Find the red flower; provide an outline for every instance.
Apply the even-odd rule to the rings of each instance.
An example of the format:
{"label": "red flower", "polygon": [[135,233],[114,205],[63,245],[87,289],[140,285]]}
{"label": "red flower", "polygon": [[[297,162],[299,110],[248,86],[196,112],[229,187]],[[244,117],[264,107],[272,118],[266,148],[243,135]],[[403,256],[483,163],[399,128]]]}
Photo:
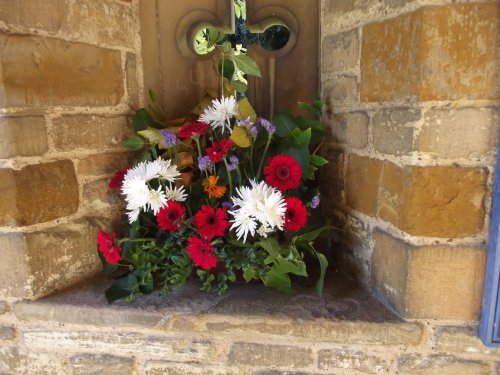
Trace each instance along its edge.
{"label": "red flower", "polygon": [[230,224],[227,220],[226,211],[228,210],[225,208],[219,208],[215,209],[207,205],[203,205],[200,211],[197,212],[194,218],[194,225],[199,229],[199,233],[204,237],[209,239],[215,236],[223,236],[226,229],[229,228]]}
{"label": "red flower", "polygon": [[219,142],[221,143],[214,142],[212,143],[212,147],[207,147],[206,150],[207,154],[212,162],[221,162],[230,150],[232,147],[234,143],[232,140],[228,139],[224,139]]}
{"label": "red flower", "polygon": [[294,189],[298,187],[299,185],[302,172],[301,168],[297,161],[292,157],[288,155],[277,155],[269,160],[269,165],[265,167],[264,173],[266,176],[266,183],[283,191]]}
{"label": "red flower", "polygon": [[157,222],[159,227],[163,230],[167,230],[171,232],[180,229],[184,224],[183,222],[186,211],[185,207],[174,201],[169,201],[166,206],[160,209],[157,215]]}
{"label": "red flower", "polygon": [[127,174],[128,170],[128,168],[126,168],[122,170],[117,172],[112,178],[109,183],[109,187],[111,190],[119,188],[121,186],[125,176]]}
{"label": "red flower", "polygon": [[203,122],[196,122],[188,124],[187,124],[181,127],[176,135],[180,138],[190,138],[194,135],[201,135],[205,133],[209,128],[210,126],[207,124]]}
{"label": "red flower", "polygon": [[286,204],[285,221],[284,225],[287,230],[297,231],[301,229],[305,225],[307,221],[307,209],[303,204],[301,200],[295,197],[286,197],[285,200]]}
{"label": "red flower", "polygon": [[215,267],[217,263],[217,259],[213,253],[214,248],[208,240],[201,239],[194,235],[188,240],[187,246],[187,250],[190,257],[195,264],[205,269],[209,269]]}
{"label": "red flower", "polygon": [[98,249],[103,255],[106,260],[106,262],[111,264],[115,264],[122,259],[120,253],[123,249],[115,245],[114,241],[116,234],[114,232],[110,235],[109,235],[102,231],[99,231],[97,239],[98,243]]}

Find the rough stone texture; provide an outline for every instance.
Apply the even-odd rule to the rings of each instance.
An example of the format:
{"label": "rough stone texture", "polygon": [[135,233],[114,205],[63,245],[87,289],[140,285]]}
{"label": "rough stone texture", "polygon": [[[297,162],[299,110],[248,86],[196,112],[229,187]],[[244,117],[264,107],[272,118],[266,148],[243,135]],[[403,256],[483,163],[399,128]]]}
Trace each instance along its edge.
{"label": "rough stone texture", "polygon": [[87,375],[91,374],[108,375],[120,375],[133,373],[134,369],[134,358],[121,357],[110,355],[81,354],[70,357],[70,364],[73,375]]}
{"label": "rough stone texture", "polygon": [[354,154],[349,156],[346,178],[346,191],[347,205],[352,208],[370,216],[375,216],[377,207],[377,202],[378,188],[380,176],[383,166],[383,162],[379,160],[355,155]]}
{"label": "rough stone texture", "polygon": [[108,116],[86,115],[68,115],[54,119],[52,135],[54,146],[57,151],[69,151],[81,148],[99,150],[109,148],[118,148],[122,147],[123,143],[133,132],[128,116]]}
{"label": "rough stone texture", "polygon": [[7,341],[15,339],[15,337],[16,335],[14,326],[10,325],[6,325],[0,324],[0,341]]}
{"label": "rough stone texture", "polygon": [[402,355],[398,361],[398,366],[399,374],[404,375],[425,375],[429,374],[456,375],[486,375],[491,373],[488,364],[482,361],[464,360],[454,357],[437,355],[425,356],[417,354],[410,354],[406,355]]}
{"label": "rough stone texture", "polygon": [[9,308],[6,302],[4,301],[0,301],[0,315],[5,314],[9,309]]}
{"label": "rough stone texture", "polygon": [[399,313],[410,318],[423,318],[469,320],[474,320],[478,318],[480,309],[486,256],[483,248],[451,247],[438,246],[430,247],[413,247],[401,241],[382,233],[374,233],[375,247],[372,260],[372,274],[374,281],[374,285],[377,289]]}
{"label": "rough stone texture", "polygon": [[241,375],[242,373],[240,370],[228,368],[214,368],[212,369],[205,366],[201,367],[191,366],[183,364],[174,364],[171,362],[147,362],[143,368],[143,375],[182,375],[186,374],[201,375]]}
{"label": "rough stone texture", "polygon": [[341,72],[355,68],[359,65],[359,47],[360,43],[359,38],[359,29],[355,29],[344,33],[327,37],[323,42],[322,51],[322,69],[323,73],[336,72]]}
{"label": "rough stone texture", "polygon": [[122,98],[124,93],[120,53],[81,43],[72,43],[57,39],[16,35],[8,35],[0,33],[0,68],[2,69],[4,90],[0,95],[0,106],[6,107],[13,106],[44,106],[62,105],[83,106],[90,105],[103,106],[109,106],[118,104]]}
{"label": "rough stone texture", "polygon": [[453,4],[437,7],[424,7],[414,12],[381,22],[368,25],[363,28],[363,34],[361,64],[361,102],[368,102],[449,100],[464,99],[486,99],[495,100],[500,98],[500,89],[497,83],[500,79],[496,52],[499,48],[498,31],[500,21],[499,4],[495,2],[476,4]]}
{"label": "rough stone texture", "polygon": [[119,152],[113,153],[92,155],[80,160],[77,164],[77,171],[79,175],[86,176],[108,176],[113,175],[126,167],[129,167],[136,154],[133,152]]}
{"label": "rough stone texture", "polygon": [[237,342],[232,345],[229,355],[228,363],[231,365],[269,366],[296,368],[303,368],[312,365],[313,361],[311,349],[306,349],[290,346],[268,345],[264,345],[240,342]]}
{"label": "rough stone texture", "polygon": [[45,120],[43,116],[27,116],[25,117],[0,117],[0,159],[4,158],[8,158],[16,156],[42,156],[48,149]]}
{"label": "rough stone texture", "polygon": [[386,360],[383,359],[378,356],[368,354],[364,352],[344,350],[325,350],[319,352],[319,368],[322,370],[327,370],[346,369],[353,370],[368,374],[376,374],[389,372],[389,365]]}
{"label": "rough stone texture", "polygon": [[355,105],[359,102],[359,86],[356,77],[350,76],[335,76],[325,83],[324,98],[327,110],[332,110],[332,108],[345,107],[351,107]]}
{"label": "rough stone texture", "polygon": [[421,119],[421,110],[408,108],[402,109],[385,110],[375,115],[372,119],[373,139],[374,149],[382,153],[396,155],[402,155],[410,153],[414,149],[413,142],[413,136],[415,129],[415,123]]}
{"label": "rough stone texture", "polygon": [[17,225],[22,226],[45,222],[70,215],[77,211],[79,203],[78,185],[72,161],[67,160],[49,163],[30,165],[18,171],[7,169],[0,169],[0,189],[3,193],[0,197],[0,208],[5,214],[0,217],[0,225]]}
{"label": "rough stone texture", "polygon": [[450,326],[443,326],[437,328],[435,335],[435,349],[438,351],[450,354],[462,355],[473,354],[489,355],[493,356],[497,359],[500,358],[500,349],[496,348],[489,348],[484,345],[479,338],[478,327],[476,326],[466,326],[462,327]]}
{"label": "rough stone texture", "polygon": [[441,157],[452,158],[466,158],[470,159],[479,158],[489,153],[493,153],[496,149],[498,138],[500,119],[500,110],[493,108],[465,108],[463,109],[438,109],[428,110],[425,114],[422,128],[416,140],[416,149],[419,151],[429,152]]}
{"label": "rough stone texture", "polygon": [[49,354],[39,350],[34,351],[25,349],[20,349],[13,347],[0,347],[0,371],[9,374],[26,374],[49,375],[56,373],[60,374],[64,373],[62,361],[62,358],[58,358],[58,355],[54,352]]}
{"label": "rough stone texture", "polygon": [[82,204],[90,210],[102,212],[111,209],[115,208],[118,210],[124,210],[124,200],[120,193],[120,189],[110,190],[109,187],[109,178],[101,179],[84,185],[82,193]]}
{"label": "rough stone texture", "polygon": [[[0,294],[8,296],[36,298],[52,293],[66,286],[74,284],[96,274],[100,269],[99,261],[97,257],[95,240],[99,226],[88,220],[34,232],[5,234],[1,238],[0,254],[3,259],[9,259],[9,262],[0,262]],[[11,266],[16,263],[16,267]]]}
{"label": "rough stone texture", "polygon": [[320,206],[324,212],[330,214],[332,210],[336,208],[340,203],[344,201],[344,177],[343,173],[344,167],[344,153],[333,151],[335,152],[330,152],[328,157],[329,163],[321,169],[319,173],[321,193],[321,198],[322,202]]}
{"label": "rough stone texture", "polygon": [[368,143],[368,127],[369,119],[366,113],[362,112],[353,112],[355,113],[350,113],[331,116],[327,124],[332,132],[333,142],[344,144],[348,147],[352,148],[363,149]]}
{"label": "rough stone texture", "polygon": [[45,30],[51,32],[56,32],[60,30],[66,17],[68,10],[66,0],[41,0],[34,2],[30,0],[18,0],[14,1],[8,0],[0,0],[0,21],[9,25],[20,26],[28,28],[33,28]]}
{"label": "rough stone texture", "polygon": [[139,91],[140,91],[137,79],[137,68],[136,55],[129,53],[127,53],[126,62],[127,85],[128,97],[128,104],[131,109],[136,110],[139,108]]}

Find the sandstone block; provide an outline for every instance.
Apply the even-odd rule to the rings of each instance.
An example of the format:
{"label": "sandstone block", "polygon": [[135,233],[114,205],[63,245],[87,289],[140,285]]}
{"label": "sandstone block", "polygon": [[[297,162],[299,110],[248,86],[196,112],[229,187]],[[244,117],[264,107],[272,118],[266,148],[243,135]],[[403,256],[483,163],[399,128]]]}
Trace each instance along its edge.
{"label": "sandstone block", "polygon": [[9,309],[9,308],[6,302],[4,301],[0,301],[0,315],[5,314]]}
{"label": "sandstone block", "polygon": [[474,320],[478,318],[480,309],[486,257],[484,248],[432,246],[413,247],[400,240],[392,238],[384,233],[374,233],[375,247],[372,259],[372,273],[373,283],[377,289],[399,313],[409,318],[436,319]]}
{"label": "sandstone block", "polygon": [[134,372],[134,359],[129,357],[121,357],[104,354],[81,354],[70,357],[70,364],[73,375],[101,374],[104,375],[117,375],[130,374]]}
{"label": "sandstone block", "polygon": [[7,341],[15,339],[16,333],[14,326],[8,325],[0,324],[0,341]]}
{"label": "sandstone block", "polygon": [[70,215],[77,211],[79,203],[79,190],[73,163],[67,160],[48,163],[29,165],[20,170],[0,169],[0,189],[3,193],[0,197],[0,210],[7,214],[0,216],[0,225],[15,225],[22,226],[45,222]]}
{"label": "sandstone block", "polygon": [[370,7],[379,3],[379,1],[375,0],[326,0],[325,5],[325,9],[328,15],[338,16],[342,16],[346,14],[355,10],[359,9],[361,10]]}
{"label": "sandstone block", "polygon": [[60,358],[56,353],[48,353],[38,350],[35,351],[31,350],[12,347],[0,347],[0,372],[10,374],[28,374],[51,375],[56,373],[60,374],[65,373],[63,365],[64,358]]}
{"label": "sandstone block", "polygon": [[127,53],[126,62],[127,85],[128,97],[128,103],[129,107],[133,110],[137,110],[139,107],[139,94],[140,88],[137,79],[137,70],[136,55],[129,53]]}
{"label": "sandstone block", "polygon": [[290,346],[268,345],[264,345],[238,342],[232,345],[229,355],[228,364],[237,366],[241,365],[248,366],[263,366],[278,367],[301,368],[311,366],[313,363],[312,353],[311,349],[304,349]]}
{"label": "sandstone block", "polygon": [[414,148],[414,142],[413,137],[415,129],[415,123],[421,119],[421,111],[418,109],[406,109],[383,110],[372,118],[373,140],[373,144],[376,150],[382,153],[397,155],[402,155],[410,153]]}
{"label": "sandstone block", "polygon": [[29,0],[19,0],[15,1],[5,0],[0,0],[0,21],[10,25],[39,29],[51,32],[56,32],[60,30],[68,12],[67,7],[67,2],[64,0],[42,0],[34,2]]}
{"label": "sandstone block", "polygon": [[360,42],[359,37],[359,29],[355,29],[350,31],[340,34],[327,37],[323,43],[322,50],[323,48],[322,55],[323,59],[322,64],[322,70],[324,73],[335,72],[341,72],[355,68],[359,65],[359,46]]}
{"label": "sandstone block", "polygon": [[330,112],[333,108],[346,107],[352,107],[359,103],[359,86],[356,77],[350,76],[335,76],[325,83],[324,95],[326,107]]}
{"label": "sandstone block", "polygon": [[414,12],[384,21],[367,25],[363,30],[361,61],[361,102],[454,100],[461,99],[483,99],[496,100],[500,98],[500,89],[497,83],[500,78],[496,52],[499,48],[498,29],[500,22],[499,4],[495,2],[475,4],[450,4],[442,6],[424,7]]}
{"label": "sandstone block", "polygon": [[353,154],[349,157],[346,175],[346,191],[347,205],[352,208],[370,216],[375,216],[377,207],[378,186],[383,166],[383,162],[379,160]]}
{"label": "sandstone block", "polygon": [[79,175],[86,176],[111,176],[123,169],[130,166],[136,156],[136,152],[117,152],[113,153],[98,154],[86,157],[77,163],[77,170]]}
{"label": "sandstone block", "polygon": [[0,117],[0,158],[8,158],[16,156],[41,156],[48,150],[47,135],[44,116],[27,116],[25,117]]}
{"label": "sandstone block", "polygon": [[186,374],[199,375],[242,375],[241,371],[237,369],[232,369],[225,366],[218,368],[207,368],[207,366],[201,365],[197,366],[168,362],[151,361],[146,363],[143,368],[143,375],[182,375]]}
{"label": "sandstone block", "polygon": [[399,374],[404,375],[417,375],[432,374],[455,375],[469,375],[473,374],[478,375],[483,375],[490,374],[489,366],[485,362],[470,360],[466,360],[451,356],[431,355],[409,354],[400,356],[398,360],[398,364]]}
{"label": "sandstone block", "polygon": [[59,151],[69,151],[81,148],[101,150],[107,148],[119,148],[123,147],[123,143],[133,132],[128,116],[109,116],[87,115],[68,115],[54,119],[53,124],[52,138],[54,142],[55,149]]}
{"label": "sandstone block", "polygon": [[320,206],[327,211],[331,211],[343,203],[344,199],[344,163],[344,154],[341,152],[334,151],[336,152],[330,152],[328,157],[329,163],[320,170],[320,180],[321,198],[324,203]]}
{"label": "sandstone block", "polygon": [[99,211],[103,210],[108,211],[113,205],[117,209],[123,208],[124,201],[120,193],[120,189],[110,190],[109,187],[109,179],[102,179],[84,185],[82,195],[82,204],[92,210]]}
{"label": "sandstone block", "polygon": [[424,116],[423,126],[416,140],[416,148],[418,151],[429,152],[441,157],[450,158],[465,158],[469,159],[478,158],[495,151],[498,139],[500,119],[500,110],[492,108],[477,108],[449,109],[432,109],[427,111]]}
{"label": "sandstone block", "polygon": [[489,348],[485,346],[479,338],[479,335],[477,326],[442,326],[437,328],[435,336],[435,347],[438,351],[450,354],[461,355],[474,355],[472,354],[489,355],[498,358],[500,357],[500,349],[496,348]]}
{"label": "sandstone block", "polygon": [[79,106],[112,106],[120,103],[124,93],[120,53],[115,51],[80,43],[73,43],[56,39],[41,37],[17,35],[8,35],[0,33],[0,65],[3,75],[4,92],[0,96],[0,106],[6,107],[11,106],[54,106],[58,105]]}
{"label": "sandstone block", "polygon": [[319,369],[324,370],[332,370],[341,369],[354,371],[358,371],[362,373],[371,374],[385,373],[389,372],[389,365],[386,360],[383,359],[378,356],[359,351],[339,350],[321,350],[319,353]]}
{"label": "sandstone block", "polygon": [[369,119],[365,112],[356,112],[352,113],[348,113],[330,116],[327,123],[331,131],[333,137],[333,141],[337,143],[344,144],[348,147],[352,148],[363,149],[368,143],[368,127]]}

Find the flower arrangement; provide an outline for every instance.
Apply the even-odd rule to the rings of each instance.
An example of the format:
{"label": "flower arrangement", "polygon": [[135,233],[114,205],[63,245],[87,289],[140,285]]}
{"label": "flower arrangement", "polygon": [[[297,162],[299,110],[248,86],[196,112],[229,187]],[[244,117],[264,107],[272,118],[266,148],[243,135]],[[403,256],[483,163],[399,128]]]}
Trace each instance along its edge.
{"label": "flower arrangement", "polygon": [[327,262],[326,257],[313,247],[314,240],[330,227],[315,227],[309,220],[312,211],[318,207],[320,200],[315,180],[316,171],[328,162],[317,154],[325,127],[319,120],[322,110],[321,101],[317,98],[312,105],[298,103],[301,109],[312,112],[312,117],[296,117],[287,112],[280,113],[271,120],[258,117],[248,100],[241,95],[246,89],[245,75],[260,75],[258,67],[250,57],[232,49],[227,42],[219,47],[217,69],[222,81],[219,93],[209,91],[201,103],[185,119],[165,120],[155,94],[150,92],[152,103],[149,110],[141,109],[134,116],[133,124],[135,135],[126,142],[127,147],[141,151],[135,165],[116,173],[109,185],[110,189],[120,189],[126,204],[126,236],[118,240],[115,233],[108,234],[100,231],[97,238],[99,254],[104,266],[104,273],[115,275],[115,280],[105,293],[109,303],[119,299],[131,299],[137,293],[149,293],[158,288],[166,292],[181,287],[191,278],[200,279],[202,290],[224,293],[229,282],[259,280],[266,286],[285,292],[291,288],[291,276],[307,277],[304,254],[308,253],[318,260],[321,272],[315,286],[321,295]]}

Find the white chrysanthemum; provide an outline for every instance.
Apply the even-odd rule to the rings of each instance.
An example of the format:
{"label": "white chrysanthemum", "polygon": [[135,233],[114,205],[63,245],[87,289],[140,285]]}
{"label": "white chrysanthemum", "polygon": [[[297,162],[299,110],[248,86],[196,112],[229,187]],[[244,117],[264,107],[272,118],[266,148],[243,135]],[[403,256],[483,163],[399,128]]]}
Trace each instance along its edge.
{"label": "white chrysanthemum", "polygon": [[124,178],[124,181],[131,180],[137,178],[143,179],[143,180],[147,181],[147,168],[148,162],[143,162],[139,163],[134,167],[129,169],[127,173]]}
{"label": "white chrysanthemum", "polygon": [[273,232],[274,231],[270,228],[263,225],[261,225],[257,231],[258,234],[262,237],[267,238],[269,233]]}
{"label": "white chrysanthemum", "polygon": [[185,193],[184,186],[182,186],[179,188],[176,187],[172,188],[166,187],[166,196],[168,200],[171,200],[181,202],[185,201],[187,198],[187,194]]}
{"label": "white chrysanthemum", "polygon": [[233,95],[228,98],[222,97],[222,100],[214,99],[212,102],[212,106],[208,107],[199,118],[199,121],[207,123],[211,125],[215,129],[220,127],[223,133],[226,127],[230,133],[232,132],[230,120],[234,117],[239,115],[238,111],[237,102]]}
{"label": "white chrysanthemum", "polygon": [[158,168],[158,173],[159,177],[168,181],[172,183],[176,181],[176,180],[180,178],[180,173],[176,165],[172,165],[171,161],[170,159],[166,160],[165,160],[160,157],[155,162]]}
{"label": "white chrysanthemum", "polygon": [[138,208],[137,209],[131,210],[127,212],[128,219],[130,224],[131,224],[137,220],[142,209]]}
{"label": "white chrysanthemum", "polygon": [[250,181],[251,187],[240,187],[237,191],[238,196],[232,198],[235,209],[229,211],[230,214],[234,216],[231,229],[236,229],[236,234],[239,240],[243,235],[245,243],[248,233],[254,234],[258,222],[262,225],[259,229],[259,234],[265,237],[271,232],[277,229],[282,230],[284,223],[284,218],[286,210],[286,204],[281,192],[263,182],[258,183],[253,180]]}
{"label": "white chrysanthemum", "polygon": [[125,196],[125,199],[127,203],[127,208],[130,210],[134,210],[140,208],[145,208],[149,201],[149,189],[145,181],[139,176],[134,177],[130,179],[130,178],[125,179],[122,185],[122,192]]}
{"label": "white chrysanthemum", "polygon": [[162,190],[160,185],[157,190],[151,189],[149,191],[149,197],[148,204],[149,208],[153,211],[154,215],[157,215],[160,209],[164,207],[167,203],[168,200],[165,194]]}

